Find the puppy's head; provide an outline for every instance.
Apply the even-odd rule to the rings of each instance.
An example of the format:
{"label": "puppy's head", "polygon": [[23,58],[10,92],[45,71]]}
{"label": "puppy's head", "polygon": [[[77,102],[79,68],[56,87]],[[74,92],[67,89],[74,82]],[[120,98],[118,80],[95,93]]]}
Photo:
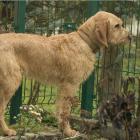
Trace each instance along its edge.
{"label": "puppy's head", "polygon": [[113,45],[122,44],[128,42],[130,39],[130,35],[128,31],[122,26],[123,24],[122,20],[116,16],[110,13],[106,12],[99,12],[94,16],[93,17],[93,21],[95,21],[95,26],[94,30],[96,43],[97,43],[103,46],[108,47],[108,45]]}

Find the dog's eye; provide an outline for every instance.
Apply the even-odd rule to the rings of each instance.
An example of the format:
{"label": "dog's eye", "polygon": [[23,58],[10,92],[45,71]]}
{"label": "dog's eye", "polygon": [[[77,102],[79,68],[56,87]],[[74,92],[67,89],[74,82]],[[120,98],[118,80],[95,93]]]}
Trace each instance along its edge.
{"label": "dog's eye", "polygon": [[115,27],[116,28],[120,28],[120,24],[116,24]]}

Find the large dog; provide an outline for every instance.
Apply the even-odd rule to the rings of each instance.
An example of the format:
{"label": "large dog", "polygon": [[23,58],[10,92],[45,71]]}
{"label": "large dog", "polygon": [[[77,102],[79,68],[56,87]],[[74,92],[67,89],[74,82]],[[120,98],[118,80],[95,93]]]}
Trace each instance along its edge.
{"label": "large dog", "polygon": [[22,79],[22,75],[26,76],[32,79],[45,83],[54,84],[58,86],[58,93],[56,105],[57,105],[57,115],[60,127],[66,135],[71,136],[75,135],[76,131],[71,129],[68,119],[70,114],[71,106],[71,99],[78,88],[81,82],[85,80],[94,69],[95,58],[95,54],[99,49],[104,47],[107,48],[111,44],[115,45],[116,44],[124,43],[128,41],[130,37],[128,32],[122,27],[122,20],[114,15],[110,13],[106,12],[99,12],[94,16],[93,16],[87,20],[84,24],[79,27],[77,31],[67,34],[63,34],[47,37],[37,35],[17,33],[6,33],[0,35],[0,125],[4,133],[9,136],[16,135],[16,131],[9,129],[4,120],[4,112],[8,102],[14,94],[16,90],[20,84]]}

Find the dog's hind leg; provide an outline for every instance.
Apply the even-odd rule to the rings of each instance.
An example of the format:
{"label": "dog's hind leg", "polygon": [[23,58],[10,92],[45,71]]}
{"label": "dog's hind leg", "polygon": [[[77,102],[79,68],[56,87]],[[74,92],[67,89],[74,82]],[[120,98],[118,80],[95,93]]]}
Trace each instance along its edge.
{"label": "dog's hind leg", "polygon": [[0,70],[0,126],[5,135],[12,136],[12,135],[16,135],[16,131],[9,128],[8,127],[4,119],[4,113],[8,103],[18,87],[19,87],[22,77],[19,66],[18,65],[14,59],[12,62],[12,59],[7,59],[6,61],[6,54],[5,57],[4,61],[1,61]]}
{"label": "dog's hind leg", "polygon": [[64,132],[65,135],[70,136],[74,136],[77,132],[75,130],[71,129],[69,122],[69,120],[71,109],[72,104],[71,100],[72,100],[77,89],[77,86],[72,85],[70,84],[66,84],[66,83],[62,85],[61,86],[59,90],[58,96],[56,102],[57,116],[59,124],[60,129]]}
{"label": "dog's hind leg", "polygon": [[6,79],[8,83],[7,84],[1,81],[3,80],[0,81],[1,82],[3,83],[0,83],[0,128],[1,126],[3,133],[4,131],[4,134],[9,136],[16,135],[16,131],[8,128],[8,127],[4,119],[4,115],[5,111],[6,108],[8,103],[13,95],[20,84],[21,79],[21,75],[19,72],[19,75],[16,71],[16,75],[13,75],[13,77],[9,77],[9,80],[7,77]]}
{"label": "dog's hind leg", "polygon": [[2,92],[2,89],[0,92],[0,126],[5,135],[12,136],[12,135],[16,135],[16,131],[13,130],[8,128],[8,127],[4,119],[4,113],[6,108],[7,102],[9,100],[4,99],[6,98],[4,94],[6,93]]}

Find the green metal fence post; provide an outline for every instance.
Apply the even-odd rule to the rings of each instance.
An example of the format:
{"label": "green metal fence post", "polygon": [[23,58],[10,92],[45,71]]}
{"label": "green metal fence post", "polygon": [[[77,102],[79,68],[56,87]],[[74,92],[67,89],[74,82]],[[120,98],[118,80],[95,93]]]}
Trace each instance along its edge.
{"label": "green metal fence post", "polygon": [[[82,93],[81,108],[81,117],[91,118],[92,117],[93,103],[93,97],[94,93],[93,89],[94,83],[94,73],[92,73],[87,80],[83,83],[82,88]],[[99,2],[97,1],[89,1],[88,4],[88,13],[87,17],[89,17],[95,14],[99,9]]]}
{"label": "green metal fence post", "polygon": [[[26,1],[24,0],[20,1],[20,0],[19,1],[15,1],[15,31],[19,33],[20,32],[24,32],[25,30],[25,15]],[[18,115],[20,111],[20,107],[22,103],[22,84],[17,91],[11,100],[10,113],[10,124],[14,124],[16,123],[16,119],[15,121],[14,116],[17,116]]]}

